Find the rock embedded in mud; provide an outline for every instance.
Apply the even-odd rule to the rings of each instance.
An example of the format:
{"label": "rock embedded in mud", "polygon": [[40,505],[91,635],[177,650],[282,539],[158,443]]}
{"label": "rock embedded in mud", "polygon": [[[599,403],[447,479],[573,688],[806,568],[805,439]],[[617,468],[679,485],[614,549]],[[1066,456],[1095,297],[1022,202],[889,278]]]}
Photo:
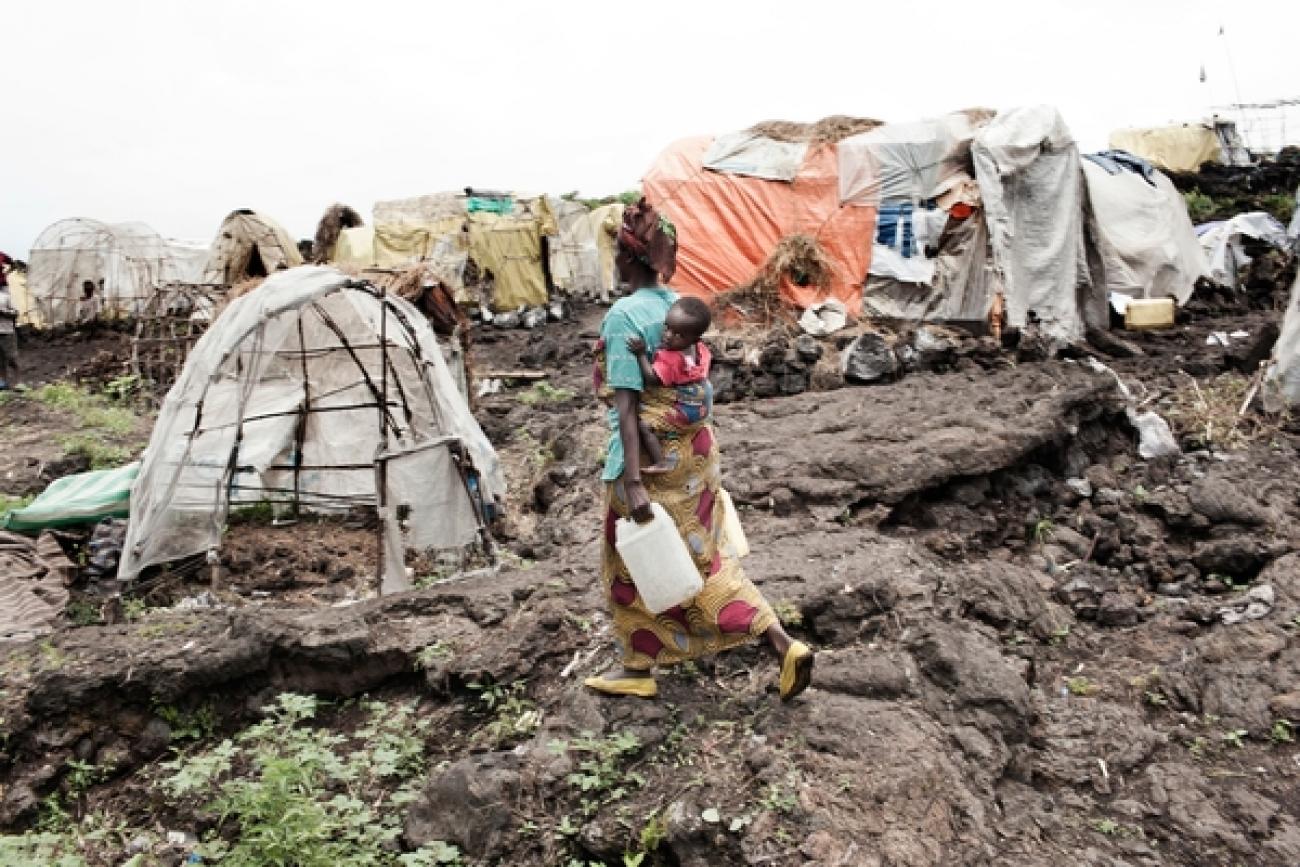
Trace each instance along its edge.
{"label": "rock embedded in mud", "polygon": [[1135,626],[1141,618],[1140,602],[1134,594],[1126,592],[1109,592],[1102,595],[1098,607],[1096,618],[1098,623],[1103,626],[1122,627]]}
{"label": "rock embedded in mud", "polygon": [[810,335],[801,335],[795,339],[794,347],[796,356],[802,361],[810,363],[814,362],[822,357],[824,350],[820,342]]}
{"label": "rock embedded in mud", "polygon": [[1146,775],[1150,790],[1150,801],[1160,809],[1167,820],[1178,833],[1189,839],[1216,846],[1225,846],[1239,854],[1252,854],[1256,847],[1233,827],[1232,823],[1222,815],[1208,795],[1201,773],[1188,766],[1161,762],[1147,768]]}
{"label": "rock embedded in mud", "polygon": [[892,346],[884,336],[873,332],[869,332],[858,337],[844,350],[841,359],[841,371],[848,382],[860,384],[869,384],[894,379],[900,368],[899,360]]}
{"label": "rock embedded in mud", "polygon": [[1208,477],[1193,483],[1187,493],[1190,507],[1213,523],[1228,523],[1249,526],[1257,526],[1272,523],[1273,516],[1268,509],[1260,505],[1234,482],[1218,477]]}
{"label": "rock embedded in mud", "polygon": [[1244,534],[1209,540],[1197,545],[1193,558],[1195,565],[1204,573],[1212,573],[1229,576],[1239,581],[1248,579],[1259,573],[1263,566],[1278,553],[1273,547],[1256,536]]}
{"label": "rock embedded in mud", "polygon": [[918,691],[910,671],[915,667],[907,656],[894,654],[882,655],[860,644],[828,654],[818,654],[817,687],[826,691],[871,698],[889,699],[915,695]]}
{"label": "rock embedded in mud", "polygon": [[[1166,741],[1166,737],[1147,724],[1140,709],[1107,701],[1101,698],[1072,698],[1049,701],[1043,707],[1043,717],[1038,728],[1040,739],[1034,768],[1038,775],[1053,782],[1077,786],[1088,785],[1100,790],[1107,788],[1106,777],[1124,774],[1146,762]],[[1100,772],[1099,759],[1106,763],[1106,774]]]}
{"label": "rock embedded in mud", "polygon": [[970,719],[979,727],[986,727],[990,720],[1008,742],[1024,741],[1031,715],[1028,687],[1017,668],[1003,656],[995,643],[976,632],[955,628],[929,628],[909,645],[920,669],[927,679],[941,689],[943,701],[962,711],[974,712]]}
{"label": "rock embedded in mud", "polygon": [[509,751],[471,756],[456,762],[432,778],[409,809],[404,822],[404,837],[414,848],[438,840],[453,842],[474,858],[489,858],[503,849],[514,830],[514,818],[506,805],[514,802],[520,792],[521,782],[518,757]]}
{"label": "rock embedded in mud", "polygon": [[1085,478],[1070,478],[1066,480],[1065,485],[1073,494],[1082,499],[1090,499],[1093,493],[1093,488],[1091,483]]}
{"label": "rock embedded in mud", "polygon": [[20,782],[8,787],[0,801],[0,826],[11,826],[27,819],[35,815],[39,802],[37,795],[31,786],[26,783]]}

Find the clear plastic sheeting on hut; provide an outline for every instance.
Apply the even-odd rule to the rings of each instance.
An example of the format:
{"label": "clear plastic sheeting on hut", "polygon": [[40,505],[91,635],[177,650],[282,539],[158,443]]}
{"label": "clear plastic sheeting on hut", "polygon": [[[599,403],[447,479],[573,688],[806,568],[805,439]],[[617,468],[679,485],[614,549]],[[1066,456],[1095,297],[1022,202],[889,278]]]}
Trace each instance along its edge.
{"label": "clear plastic sheeting on hut", "polygon": [[[128,579],[150,566],[217,548],[231,503],[269,502],[281,508],[331,512],[372,505],[392,525],[399,506],[406,506],[413,540],[426,547],[458,547],[474,542],[483,526],[482,505],[504,497],[504,483],[497,457],[453,382],[430,325],[410,303],[330,267],[306,266],[274,274],[256,291],[234,300],[198,342],[163,404],[132,493],[131,520],[119,574]],[[387,551],[389,562],[400,561],[400,552]]]}
{"label": "clear plastic sheeting on hut", "polygon": [[[92,219],[72,218],[54,223],[43,231],[32,247],[27,278],[31,309],[27,320],[48,326],[71,323],[98,317],[133,316],[148,303],[160,285],[197,280],[196,258],[206,258],[206,249],[186,242],[168,241],[144,223],[106,224]],[[83,287],[89,282],[94,291],[88,298]]]}

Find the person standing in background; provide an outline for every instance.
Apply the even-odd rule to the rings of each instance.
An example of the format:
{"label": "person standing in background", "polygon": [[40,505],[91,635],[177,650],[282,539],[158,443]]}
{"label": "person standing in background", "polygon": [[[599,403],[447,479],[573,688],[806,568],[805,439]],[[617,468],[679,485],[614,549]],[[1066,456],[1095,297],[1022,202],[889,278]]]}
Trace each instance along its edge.
{"label": "person standing in background", "polygon": [[8,281],[8,274],[14,267],[14,260],[5,253],[0,252],[0,390],[4,390],[16,383],[19,367],[16,328],[17,311],[12,302]]}

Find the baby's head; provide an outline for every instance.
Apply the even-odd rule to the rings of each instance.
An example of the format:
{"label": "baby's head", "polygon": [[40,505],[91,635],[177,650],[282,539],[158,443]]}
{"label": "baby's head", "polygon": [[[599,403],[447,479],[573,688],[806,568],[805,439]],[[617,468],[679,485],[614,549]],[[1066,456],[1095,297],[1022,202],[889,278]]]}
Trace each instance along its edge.
{"label": "baby's head", "polygon": [[695,297],[683,297],[676,301],[670,308],[666,316],[661,342],[661,347],[675,351],[681,351],[695,344],[707,330],[711,321],[710,309],[706,303]]}

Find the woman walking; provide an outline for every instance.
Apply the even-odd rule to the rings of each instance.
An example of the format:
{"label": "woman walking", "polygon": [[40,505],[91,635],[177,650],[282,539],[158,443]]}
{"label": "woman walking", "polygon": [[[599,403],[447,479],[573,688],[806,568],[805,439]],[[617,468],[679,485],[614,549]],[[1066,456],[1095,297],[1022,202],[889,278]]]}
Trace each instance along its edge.
{"label": "woman walking", "polygon": [[[704,656],[762,637],[780,664],[779,689],[782,700],[789,701],[810,684],[814,655],[808,645],[791,639],[760,592],[745,576],[738,560],[723,550],[723,510],[718,447],[709,411],[693,423],[674,410],[677,394],[672,387],[646,387],[638,359],[628,347],[628,338],[637,338],[650,348],[659,346],[666,314],[678,296],[661,284],[675,272],[676,240],[674,227],[643,199],[626,210],[617,241],[616,265],[620,278],[636,291],[614,303],[603,321],[597,371],[597,388],[613,402],[609,414],[611,435],[605,468],[606,506],[601,574],[623,658],[621,670],[585,680],[587,687],[606,694],[652,697],[658,694],[653,669]],[[703,578],[703,589],[695,599],[655,616],[643,604],[614,544],[616,520],[630,516],[639,521],[650,520],[650,502],[660,503],[673,519]],[[643,475],[638,414],[662,444],[664,472]]]}

